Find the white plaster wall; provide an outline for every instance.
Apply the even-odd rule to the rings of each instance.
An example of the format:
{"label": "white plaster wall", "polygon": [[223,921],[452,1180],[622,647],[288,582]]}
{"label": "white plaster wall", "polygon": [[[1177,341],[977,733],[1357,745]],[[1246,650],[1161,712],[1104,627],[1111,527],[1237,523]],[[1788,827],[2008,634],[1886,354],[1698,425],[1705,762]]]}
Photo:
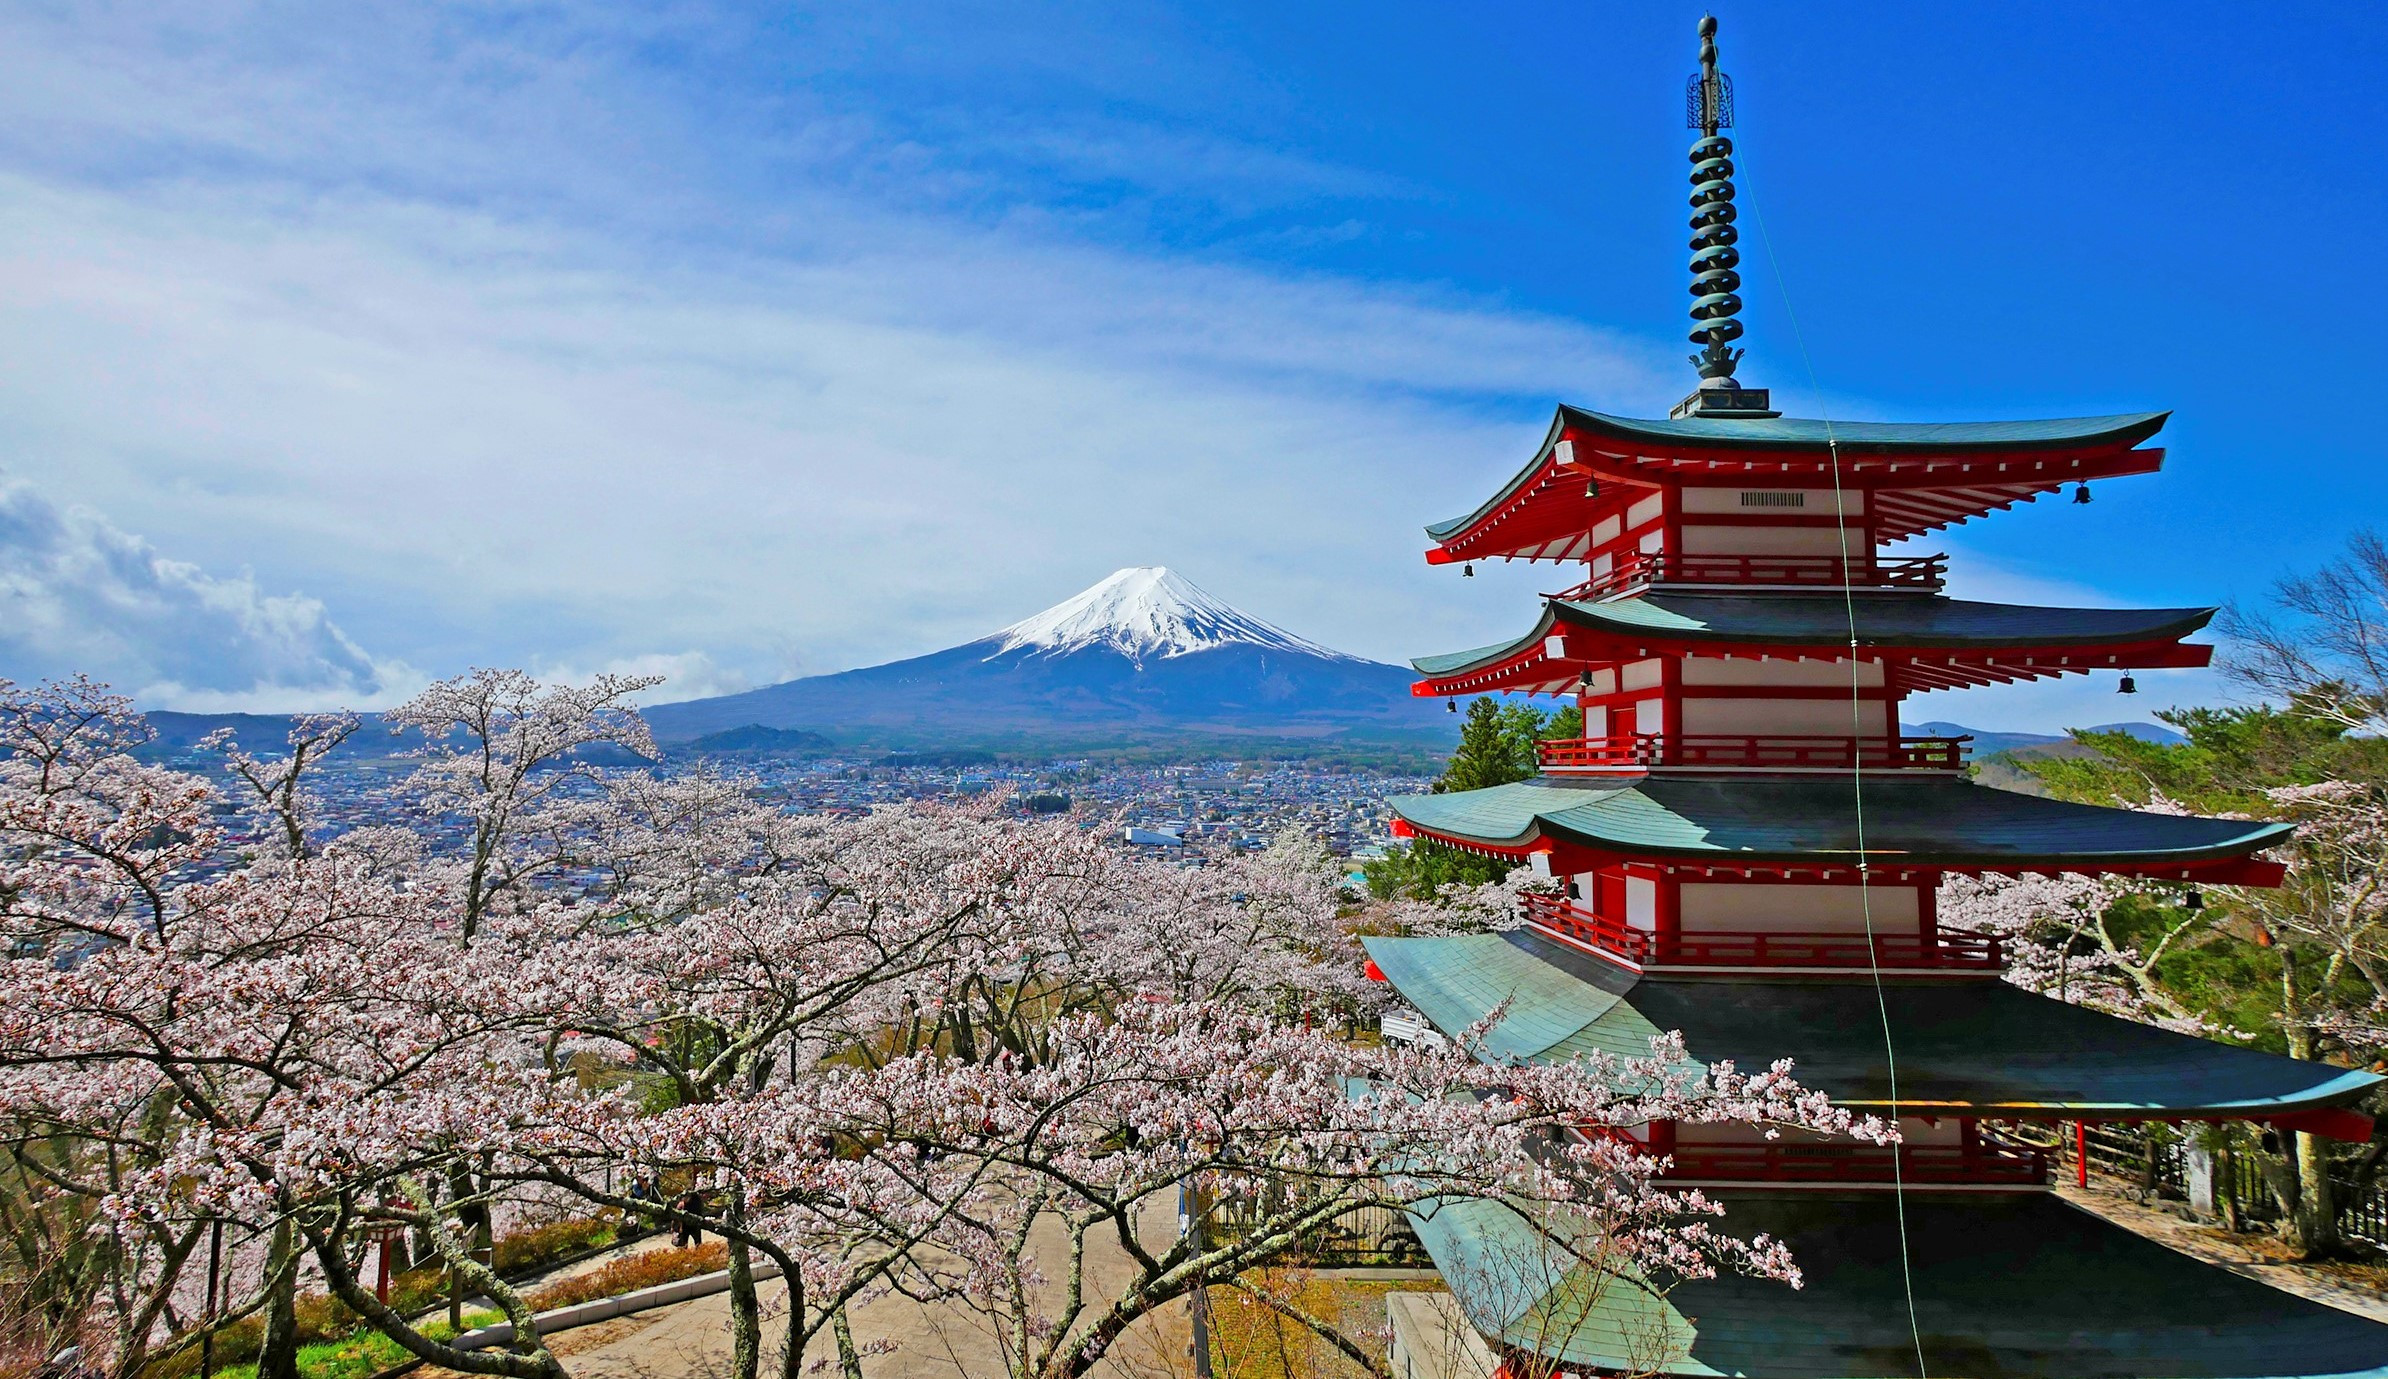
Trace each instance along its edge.
{"label": "white plaster wall", "polygon": [[1877,736],[1887,732],[1886,706],[1881,700],[1861,700],[1854,707],[1847,700],[1791,699],[1706,698],[1687,693],[1682,700],[1683,730],[1686,735],[1765,735],[1849,737],[1855,721],[1859,735]]}
{"label": "white plaster wall", "polygon": [[[1682,662],[1682,678],[1684,685],[1816,687],[1845,688],[1851,683],[1851,663],[1848,659],[1796,660],[1787,658],[1721,657],[1689,657]],[[1868,659],[1856,665],[1856,683],[1866,687],[1879,687],[1885,682],[1882,662]]]}
{"label": "white plaster wall", "polygon": [[1656,926],[1657,898],[1657,882],[1653,878],[1628,876],[1625,881],[1626,922],[1629,926],[1646,931],[1653,931]]}
{"label": "white plaster wall", "polygon": [[1683,550],[1690,555],[1782,555],[1831,556],[1838,550],[1853,554],[1863,553],[1871,544],[1866,528],[1854,525],[1841,530],[1823,526],[1763,526],[1686,525],[1682,532]]}

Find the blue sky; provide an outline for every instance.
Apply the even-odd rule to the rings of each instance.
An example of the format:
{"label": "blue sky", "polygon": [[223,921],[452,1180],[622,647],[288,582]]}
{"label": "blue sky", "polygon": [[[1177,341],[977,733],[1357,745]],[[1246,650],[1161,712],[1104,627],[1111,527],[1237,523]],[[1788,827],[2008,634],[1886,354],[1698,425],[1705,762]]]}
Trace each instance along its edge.
{"label": "blue sky", "polygon": [[[0,5],[0,609],[0,675],[93,669],[158,704],[216,708],[376,701],[473,664],[664,670],[692,694],[902,657],[982,634],[1131,564],[1169,563],[1218,595],[1307,636],[1388,660],[1512,636],[1551,570],[1428,571],[1418,525],[1466,509],[1523,460],[1558,401],[1653,414],[1685,390],[1682,86],[1699,5],[480,5]],[[2102,485],[2089,508],[2044,503],[1947,533],[1963,594],[2063,602],[2178,604],[2260,599],[2272,580],[2325,559],[2388,498],[2367,279],[2379,272],[2383,186],[2362,145],[2380,126],[2387,25],[2362,7],[1784,4],[1718,6],[1743,155],[1751,381],[1798,414],[1938,420],[2177,408],[2162,477]],[[2228,692],[2209,676],[2159,673],[2136,701],[2081,682],[1926,697],[1909,714],[2014,729],[2103,721]]]}

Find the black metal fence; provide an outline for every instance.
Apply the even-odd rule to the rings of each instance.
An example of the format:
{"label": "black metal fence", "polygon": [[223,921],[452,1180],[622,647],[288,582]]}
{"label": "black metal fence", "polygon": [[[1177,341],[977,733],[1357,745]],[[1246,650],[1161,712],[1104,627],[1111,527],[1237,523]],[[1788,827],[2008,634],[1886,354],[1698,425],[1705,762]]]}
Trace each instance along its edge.
{"label": "black metal fence", "polygon": [[[2238,1128],[2220,1135],[2209,1129],[2150,1123],[2089,1124],[2005,1123],[1995,1126],[1998,1134],[2057,1152],[2060,1183],[2074,1180],[2084,1142],[2092,1174],[2125,1183],[2145,1200],[2189,1201],[2193,1135],[2203,1135],[2215,1207],[2225,1221],[2243,1229],[2274,1226],[2283,1218],[2282,1191],[2289,1170],[2274,1132]],[[2348,1173],[2333,1173],[2333,1196],[2341,1236],[2388,1250],[2388,1193],[2377,1180]]]}
{"label": "black metal fence", "polygon": [[[1286,1261],[1320,1268],[1429,1267],[1429,1259],[1404,1213],[1391,1208],[1368,1206],[1351,1209],[1301,1237]],[[1265,1186],[1202,1201],[1201,1228],[1207,1241],[1220,1242],[1243,1238],[1286,1207],[1289,1196],[1282,1187]]]}

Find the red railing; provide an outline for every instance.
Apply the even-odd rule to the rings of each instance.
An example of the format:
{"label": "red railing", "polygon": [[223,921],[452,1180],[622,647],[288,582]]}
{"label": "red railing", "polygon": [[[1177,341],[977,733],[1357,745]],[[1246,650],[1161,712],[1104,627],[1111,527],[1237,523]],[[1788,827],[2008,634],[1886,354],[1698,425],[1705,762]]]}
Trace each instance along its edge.
{"label": "red railing", "polygon": [[1897,1172],[1894,1178],[1891,1146],[1773,1143],[1749,1145],[1677,1145],[1667,1177],[1698,1180],[1866,1183],[2039,1185],[2048,1181],[2051,1165],[2049,1151],[2029,1147],[1981,1144],[1976,1146],[1896,1145]]}
{"label": "red railing", "polygon": [[1778,735],[1692,735],[1635,733],[1596,738],[1546,740],[1537,744],[1537,762],[1547,771],[1664,767],[1838,768],[1955,770],[1961,768],[1971,737],[1902,736],[1896,739]]}
{"label": "red railing", "polygon": [[1595,913],[1552,893],[1528,893],[1523,899],[1527,919],[1639,966],[1817,967],[1997,971],[2007,965],[2001,938],[1966,930],[1941,928],[1928,935],[1800,932],[1707,931],[1661,936]]}
{"label": "red railing", "polygon": [[1616,920],[1573,905],[1563,897],[1554,894],[1529,892],[1522,897],[1527,918],[1549,928],[1638,964],[1648,963],[1653,936]]}
{"label": "red railing", "polygon": [[1947,557],[1943,555],[1879,559],[1868,556],[1845,559],[1828,556],[1702,555],[1637,552],[1620,557],[1612,570],[1550,597],[1569,600],[1593,599],[1623,589],[1657,584],[1690,583],[1747,586],[1850,587],[1939,592],[1945,585]]}

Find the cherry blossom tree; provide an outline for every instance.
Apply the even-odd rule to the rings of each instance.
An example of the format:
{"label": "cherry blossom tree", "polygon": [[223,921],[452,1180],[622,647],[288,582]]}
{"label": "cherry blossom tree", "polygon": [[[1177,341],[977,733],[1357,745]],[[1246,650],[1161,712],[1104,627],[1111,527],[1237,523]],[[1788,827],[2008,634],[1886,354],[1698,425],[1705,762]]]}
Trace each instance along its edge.
{"label": "cherry blossom tree", "polygon": [[[1721,1267],[1791,1278],[1779,1245],[1735,1239],[1704,1198],[1657,1187],[1654,1165],[1605,1129],[1654,1119],[1724,1119],[1879,1137],[1773,1069],[1753,1076],[1690,1064],[1679,1047],[1555,1068],[1494,1066],[1459,1050],[1362,1049],[1331,1035],[1319,1017],[1369,1000],[1335,868],[1309,838],[1189,871],[1116,849],[1082,819],[1021,820],[1000,799],[807,818],[776,810],[733,774],[598,770],[592,751],[654,752],[618,678],[574,689],[486,671],[438,685],[387,718],[421,740],[392,822],[329,837],[311,804],[314,773],[359,727],[348,717],[301,718],[274,758],[219,740],[228,789],[133,759],[144,732],[129,706],[82,681],[0,696],[0,912],[16,945],[0,971],[0,1112],[17,1142],[68,1140],[74,1153],[17,1162],[90,1213],[112,1242],[108,1354],[125,1374],[247,1316],[263,1317],[265,1379],[295,1374],[294,1296],[304,1277],[418,1357],[466,1373],[557,1379],[564,1369],[487,1253],[495,1212],[526,1192],[639,1211],[625,1176],[671,1177],[698,1190],[661,1211],[728,1239],[736,1375],[752,1379],[769,1357],[760,1276],[775,1269],[790,1290],[777,1364],[787,1378],[823,1352],[857,1376],[872,1352],[852,1317],[871,1298],[938,1300],[978,1309],[1015,1376],[1084,1374],[1157,1308],[1238,1279],[1351,1210],[1491,1198],[1565,1218],[1600,1267],[1663,1284]],[[509,1349],[466,1352],[382,1304],[360,1278],[365,1238],[400,1227],[513,1324]],[[237,1275],[223,1304],[194,1310],[189,1266],[203,1233],[231,1235]],[[1205,1216],[1241,1201],[1234,1228],[1173,1232],[1154,1213],[1182,1187]],[[245,817],[257,844],[235,854],[224,821]]]}
{"label": "cherry blossom tree", "polygon": [[[911,1268],[982,1312],[993,1329],[1007,1374],[1023,1379],[1085,1375],[1142,1319],[1212,1283],[1232,1288],[1340,1217],[1368,1207],[1431,1211],[1444,1202],[1491,1198],[1542,1219],[1565,1218],[1581,1261],[1659,1289],[1724,1268],[1795,1282],[1796,1268],[1776,1241],[1737,1239],[1714,1225],[1715,1203],[1656,1185],[1657,1164],[1610,1130],[1657,1119],[1740,1122],[1888,1139],[1882,1124],[1856,1120],[1796,1085],[1783,1065],[1754,1076],[1689,1062],[1678,1041],[1660,1040],[1649,1059],[1597,1058],[1553,1066],[1494,1065],[1472,1049],[1365,1048],[1231,1004],[1155,997],[1108,1018],[1074,1017],[1050,1031],[1049,1057],[975,1062],[920,1056],[844,1079],[846,1093],[879,1109],[863,1122],[925,1161],[948,1165],[942,1180],[967,1194],[938,1202],[929,1252],[911,1251]],[[1252,1295],[1311,1329],[1373,1373],[1383,1372],[1360,1339],[1264,1290]],[[1182,1187],[1195,1205],[1195,1229],[1154,1231],[1153,1218]]]}

